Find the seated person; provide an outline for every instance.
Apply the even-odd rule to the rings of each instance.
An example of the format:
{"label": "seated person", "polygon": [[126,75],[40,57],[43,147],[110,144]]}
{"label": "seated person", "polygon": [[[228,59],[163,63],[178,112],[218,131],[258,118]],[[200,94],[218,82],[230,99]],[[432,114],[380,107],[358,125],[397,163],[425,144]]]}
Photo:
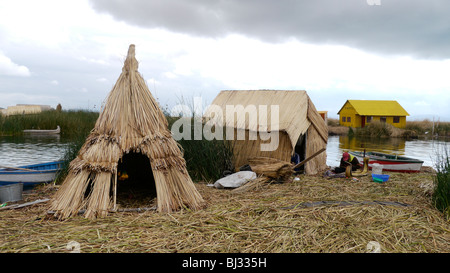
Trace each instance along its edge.
{"label": "seated person", "polygon": [[352,166],[352,171],[356,171],[356,170],[361,168],[360,164],[357,158],[347,152],[344,152],[340,162],[340,166],[336,168],[335,168],[334,172],[336,173],[340,173],[345,172],[347,166]]}

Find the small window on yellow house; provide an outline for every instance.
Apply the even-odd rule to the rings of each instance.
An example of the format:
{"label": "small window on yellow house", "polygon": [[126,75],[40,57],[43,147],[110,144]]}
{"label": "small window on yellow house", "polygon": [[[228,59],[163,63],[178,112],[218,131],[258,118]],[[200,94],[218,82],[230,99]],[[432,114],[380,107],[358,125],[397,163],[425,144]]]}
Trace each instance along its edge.
{"label": "small window on yellow house", "polygon": [[342,117],[342,122],[346,122],[346,117]]}
{"label": "small window on yellow house", "polygon": [[400,121],[400,117],[398,116],[394,116],[393,119],[393,123],[399,123]]}
{"label": "small window on yellow house", "polygon": [[386,117],[380,117],[380,122],[384,122],[385,124],[386,121]]}
{"label": "small window on yellow house", "polygon": [[351,117],[347,117],[347,122],[351,122]]}
{"label": "small window on yellow house", "polygon": [[373,117],[371,116],[367,116],[366,119],[367,124],[368,123],[372,122]]}

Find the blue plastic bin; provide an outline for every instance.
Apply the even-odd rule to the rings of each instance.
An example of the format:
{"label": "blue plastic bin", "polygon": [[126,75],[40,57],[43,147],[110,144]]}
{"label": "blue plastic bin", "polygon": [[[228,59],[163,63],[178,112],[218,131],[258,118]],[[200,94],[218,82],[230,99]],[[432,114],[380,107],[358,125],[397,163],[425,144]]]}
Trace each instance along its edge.
{"label": "blue plastic bin", "polygon": [[372,174],[372,181],[379,183],[382,183],[388,181],[388,180],[390,176],[388,175]]}

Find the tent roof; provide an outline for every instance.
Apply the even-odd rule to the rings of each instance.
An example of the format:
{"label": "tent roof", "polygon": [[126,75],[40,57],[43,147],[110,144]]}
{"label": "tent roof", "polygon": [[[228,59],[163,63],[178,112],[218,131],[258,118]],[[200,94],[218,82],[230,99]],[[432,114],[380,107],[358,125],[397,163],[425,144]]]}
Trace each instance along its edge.
{"label": "tent roof", "polygon": [[[391,100],[347,100],[344,105],[348,102],[353,106],[357,114],[367,116],[410,116],[401,105],[397,101]],[[344,106],[337,112],[339,114]]]}

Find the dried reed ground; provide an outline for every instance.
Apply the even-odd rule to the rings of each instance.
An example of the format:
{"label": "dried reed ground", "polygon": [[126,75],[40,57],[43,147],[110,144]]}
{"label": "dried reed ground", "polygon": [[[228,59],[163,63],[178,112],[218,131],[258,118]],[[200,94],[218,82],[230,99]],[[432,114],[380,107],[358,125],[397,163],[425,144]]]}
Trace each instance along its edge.
{"label": "dried reed ground", "polygon": [[[300,181],[263,186],[249,192],[239,193],[207,187],[205,183],[196,183],[197,188],[209,205],[206,209],[195,211],[185,210],[171,214],[151,211],[140,213],[115,213],[103,218],[91,220],[78,216],[62,221],[47,218],[47,205],[37,205],[28,208],[0,211],[0,252],[67,252],[66,247],[71,240],[80,243],[81,252],[172,252],[207,253],[230,252],[256,253],[321,252],[333,253],[350,252],[365,252],[368,241],[378,241],[383,252],[450,252],[450,222],[432,206],[427,191],[422,185],[431,183],[431,173],[409,174],[390,173],[391,179],[383,184],[371,182],[369,177],[363,177],[357,183],[343,178],[329,180],[316,176],[300,176]],[[395,201],[413,205],[409,207],[377,205],[321,206],[309,208],[282,209],[302,202],[325,201]],[[47,185],[39,191],[25,196],[26,201],[47,197],[54,193],[55,189]]]}

